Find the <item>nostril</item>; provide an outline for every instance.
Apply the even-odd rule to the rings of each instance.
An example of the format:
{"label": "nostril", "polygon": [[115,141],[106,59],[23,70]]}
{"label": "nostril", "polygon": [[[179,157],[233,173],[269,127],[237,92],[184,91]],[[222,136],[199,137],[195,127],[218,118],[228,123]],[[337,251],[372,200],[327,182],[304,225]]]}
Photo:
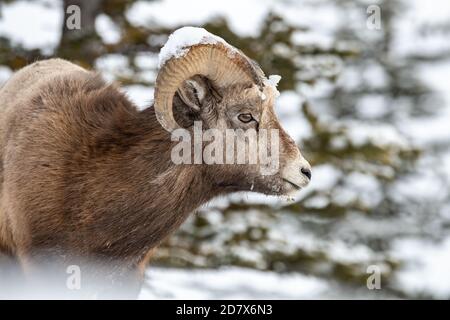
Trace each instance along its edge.
{"label": "nostril", "polygon": [[312,175],[311,170],[307,168],[301,168],[301,173],[306,176],[310,181],[312,177]]}

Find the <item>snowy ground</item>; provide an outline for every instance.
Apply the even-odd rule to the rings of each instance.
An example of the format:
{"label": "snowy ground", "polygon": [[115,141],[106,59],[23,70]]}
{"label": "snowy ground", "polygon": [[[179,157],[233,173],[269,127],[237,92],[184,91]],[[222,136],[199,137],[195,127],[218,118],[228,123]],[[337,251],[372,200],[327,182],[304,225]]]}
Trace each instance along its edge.
{"label": "snowy ground", "polygon": [[202,270],[153,268],[152,266],[146,273],[147,281],[142,290],[139,299],[191,299],[195,300],[214,299],[335,299],[371,299],[392,298],[393,296],[380,290],[370,290],[363,284],[358,288],[345,288],[331,281],[296,273],[280,274],[272,272],[233,267],[214,270],[208,269]]}
{"label": "snowy ground", "polygon": [[226,268],[218,270],[190,270],[151,268],[147,272],[148,281],[141,293],[140,299],[153,299],[157,298],[178,299],[299,299],[308,299],[319,298],[326,292],[328,285],[324,280],[299,274],[281,275],[271,272],[265,272],[239,268]]}

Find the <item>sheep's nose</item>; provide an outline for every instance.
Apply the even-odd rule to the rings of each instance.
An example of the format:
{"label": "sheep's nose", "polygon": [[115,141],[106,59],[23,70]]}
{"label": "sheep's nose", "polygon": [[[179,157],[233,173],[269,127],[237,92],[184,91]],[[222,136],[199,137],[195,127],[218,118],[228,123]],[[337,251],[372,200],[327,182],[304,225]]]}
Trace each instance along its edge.
{"label": "sheep's nose", "polygon": [[307,168],[303,167],[305,168],[301,168],[301,170],[300,170],[302,174],[306,176],[309,179],[307,180],[311,180],[312,176],[312,174],[311,169]]}

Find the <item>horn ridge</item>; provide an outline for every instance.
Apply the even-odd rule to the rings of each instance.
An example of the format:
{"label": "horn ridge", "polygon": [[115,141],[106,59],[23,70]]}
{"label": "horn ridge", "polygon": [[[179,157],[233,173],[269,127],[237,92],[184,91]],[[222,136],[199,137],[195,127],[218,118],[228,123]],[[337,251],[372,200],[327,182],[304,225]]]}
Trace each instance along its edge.
{"label": "horn ridge", "polygon": [[171,132],[179,127],[173,116],[172,105],[173,97],[180,85],[186,80],[196,75],[204,76],[212,81],[215,86],[222,87],[242,83],[242,84],[253,83],[261,87],[263,86],[263,81],[251,61],[240,51],[229,45],[219,42],[212,44],[202,43],[183,48],[185,50],[189,50],[181,57],[173,57],[166,61],[160,70],[157,76],[155,90],[155,102],[154,106],[157,119],[160,123],[167,131]]}

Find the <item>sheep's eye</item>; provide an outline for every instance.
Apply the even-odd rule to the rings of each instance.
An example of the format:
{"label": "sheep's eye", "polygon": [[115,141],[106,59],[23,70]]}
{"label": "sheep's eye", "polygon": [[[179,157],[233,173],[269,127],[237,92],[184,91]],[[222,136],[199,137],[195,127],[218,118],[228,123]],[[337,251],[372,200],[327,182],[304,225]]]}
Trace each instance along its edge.
{"label": "sheep's eye", "polygon": [[242,113],[244,114],[239,114],[238,117],[239,120],[244,123],[248,123],[254,120],[253,116],[249,113]]}

